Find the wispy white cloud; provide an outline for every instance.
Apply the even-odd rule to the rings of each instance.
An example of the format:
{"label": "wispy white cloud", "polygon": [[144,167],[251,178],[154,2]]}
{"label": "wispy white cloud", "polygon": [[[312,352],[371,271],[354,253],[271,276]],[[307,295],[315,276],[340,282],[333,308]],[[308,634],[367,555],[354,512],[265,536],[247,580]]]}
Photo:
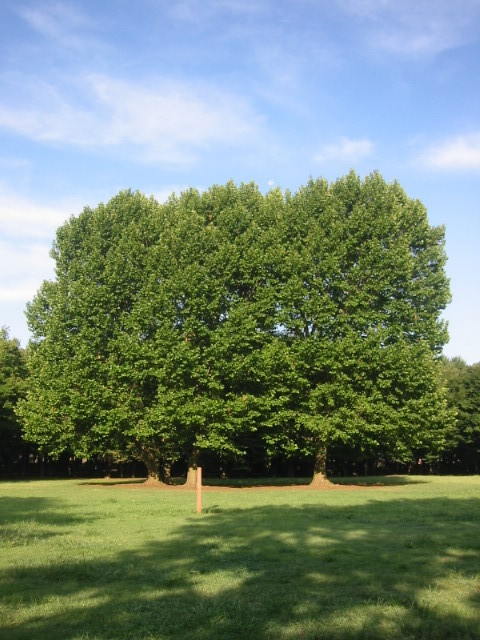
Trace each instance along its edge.
{"label": "wispy white cloud", "polygon": [[21,196],[10,193],[0,188],[0,230],[2,235],[14,238],[21,238],[30,237],[39,240],[51,241],[58,226],[64,222],[69,216],[82,210],[80,203],[66,202],[61,202],[54,205],[40,204]]}
{"label": "wispy white cloud", "polygon": [[476,132],[468,135],[461,135],[444,140],[430,146],[422,153],[418,156],[417,161],[424,166],[431,169],[452,170],[480,170],[480,132]]}
{"label": "wispy white cloud", "polygon": [[253,140],[259,129],[260,120],[253,110],[240,96],[232,95],[215,87],[200,86],[169,80],[162,80],[148,87],[136,86],[96,75],[89,80],[97,98],[109,114],[110,125],[102,133],[101,143],[108,145],[130,143],[142,147],[147,158],[176,162],[190,161],[194,159],[197,149],[208,147],[213,144],[241,146],[248,140]]}
{"label": "wispy white cloud", "polygon": [[2,317],[0,323],[4,322],[4,316],[10,305],[17,305],[20,310],[34,295],[42,281],[54,277],[54,264],[49,255],[56,229],[68,219],[70,215],[79,213],[83,208],[79,202],[60,200],[53,205],[20,195],[5,188],[0,185],[0,258],[2,266],[0,273],[0,304],[2,304]]}
{"label": "wispy white cloud", "polygon": [[355,139],[351,139],[347,137],[341,137],[334,143],[323,146],[314,157],[314,160],[321,163],[332,160],[343,161],[349,161],[354,162],[367,157],[371,155],[374,145],[372,141],[367,138]]}
{"label": "wispy white cloud", "polygon": [[31,161],[25,158],[13,157],[0,157],[0,167],[7,169],[26,169],[31,167]]}
{"label": "wispy white cloud", "polygon": [[32,299],[39,288],[39,283],[35,282],[27,283],[16,284],[8,286],[0,286],[0,303],[11,302],[15,302],[26,303]]}
{"label": "wispy white cloud", "polygon": [[270,8],[270,2],[263,0],[180,0],[171,4],[168,10],[170,14],[177,19],[193,21],[198,21],[204,19],[206,15],[210,16],[221,13],[256,15],[260,13],[267,12]]}
{"label": "wispy white cloud", "polygon": [[336,52],[323,41],[314,41],[307,39],[302,39],[298,34],[288,32],[288,27],[283,31],[272,32],[268,37],[263,33],[256,33],[252,28],[252,37],[249,49],[255,69],[255,77],[254,88],[256,94],[264,98],[272,105],[287,109],[295,117],[302,119],[311,115],[311,106],[307,97],[312,85],[312,70],[321,69],[328,73],[339,69],[340,60]]}
{"label": "wispy white cloud", "polygon": [[17,9],[18,13],[32,29],[49,40],[68,48],[84,49],[91,36],[87,34],[87,30],[91,29],[94,25],[78,8],[66,2],[52,2],[37,6],[33,4],[25,6],[21,6]]}
{"label": "wispy white cloud", "polygon": [[0,106],[0,127],[34,140],[39,141],[57,142],[68,141],[73,144],[83,145],[91,143],[95,131],[100,125],[96,114],[71,103],[55,86],[26,78],[18,101],[8,103],[6,98]]}
{"label": "wispy white cloud", "polygon": [[215,86],[161,79],[143,85],[99,75],[93,75],[78,79],[79,93],[69,93],[69,87],[59,87],[31,82],[27,91],[29,106],[14,104],[0,106],[0,126],[34,140],[86,147],[116,147],[127,146],[137,160],[173,164],[191,163],[195,160],[199,151],[207,149],[213,145],[240,147],[259,140],[263,122],[247,101]]}
{"label": "wispy white cloud", "polygon": [[53,277],[53,262],[49,256],[49,243],[41,244],[36,241],[29,243],[24,241],[19,244],[12,244],[0,240],[0,253],[2,260],[2,271],[0,275],[0,303],[20,302],[24,304],[33,298],[41,283],[45,279]]}
{"label": "wispy white cloud", "polygon": [[441,52],[470,42],[479,37],[480,27],[480,3],[476,0],[464,0],[460,3],[444,0],[336,0],[348,13],[356,15],[365,29],[365,35],[370,46],[383,49],[402,56],[434,55]]}

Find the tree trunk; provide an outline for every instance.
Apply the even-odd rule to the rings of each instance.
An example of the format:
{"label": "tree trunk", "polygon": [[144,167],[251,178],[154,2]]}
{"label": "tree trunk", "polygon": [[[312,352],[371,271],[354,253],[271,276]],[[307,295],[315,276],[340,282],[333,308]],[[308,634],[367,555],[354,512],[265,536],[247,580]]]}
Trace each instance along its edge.
{"label": "tree trunk", "polygon": [[108,479],[111,478],[111,469],[113,465],[113,460],[111,456],[107,454],[104,458],[105,469],[104,472],[104,478]]}
{"label": "tree trunk", "polygon": [[198,449],[194,449],[188,463],[188,469],[186,481],[183,486],[188,489],[196,489],[197,473],[197,467],[199,466],[200,452]]}
{"label": "tree trunk", "polygon": [[310,486],[315,487],[320,487],[330,483],[327,477],[326,467],[327,459],[327,449],[325,445],[319,443],[315,456],[314,464],[313,477]]}
{"label": "tree trunk", "polygon": [[160,465],[160,477],[162,482],[166,484],[170,485],[172,484],[171,475],[171,465],[170,463],[162,462]]}
{"label": "tree trunk", "polygon": [[147,475],[146,484],[160,485],[164,485],[165,483],[161,477],[160,472],[160,468],[159,459],[157,455],[150,450],[143,449],[141,453],[142,460],[147,468]]}

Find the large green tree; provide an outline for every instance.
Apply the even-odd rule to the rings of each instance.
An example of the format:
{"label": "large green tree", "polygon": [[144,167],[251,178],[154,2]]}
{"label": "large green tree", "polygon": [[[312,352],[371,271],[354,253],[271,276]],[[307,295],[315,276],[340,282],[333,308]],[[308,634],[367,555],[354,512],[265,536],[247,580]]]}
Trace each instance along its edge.
{"label": "large green tree", "polygon": [[184,457],[194,472],[202,451],[214,451],[219,457],[240,456],[255,442],[269,456],[310,456],[315,459],[315,480],[324,478],[327,448],[341,444],[369,451],[385,451],[402,460],[421,450],[440,450],[449,416],[438,380],[436,360],[447,335],[438,315],[448,301],[448,285],[444,272],[443,229],[429,226],[424,206],[406,196],[398,184],[387,184],[377,173],[362,181],[354,173],[334,183],[313,180],[293,195],[275,190],[263,196],[254,184],[215,186],[203,194],[191,189],[161,205],[138,193],[124,192],[94,210],[86,209],[59,229],[52,253],[56,263],[56,280],[45,283],[26,312],[33,335],[30,362],[32,381],[29,394],[20,409],[28,436],[52,454],[67,450],[83,455],[120,451],[145,461],[151,478],[167,478],[170,463]]}
{"label": "large green tree", "polygon": [[265,263],[275,249],[273,234],[275,226],[263,197],[253,185],[238,187],[230,183],[224,187],[215,187],[202,195],[192,189],[161,206],[138,193],[124,192],[95,210],[87,209],[59,229],[52,254],[56,262],[56,281],[46,282],[26,311],[33,335],[30,363],[32,383],[27,400],[20,409],[28,436],[53,455],[69,449],[79,455],[122,451],[145,461],[150,478],[167,477],[170,464],[180,458],[188,458],[194,470],[201,449],[211,449],[222,455],[240,454],[236,433],[255,428],[254,419],[259,413],[252,387],[252,368],[263,345],[269,342],[275,325],[273,297],[264,295]]}
{"label": "large green tree", "polygon": [[392,458],[405,461],[415,455],[438,452],[444,447],[451,418],[439,380],[437,360],[447,336],[445,327],[439,316],[449,299],[448,281],[445,275],[444,229],[429,225],[425,208],[420,202],[409,198],[397,183],[387,184],[377,172],[362,181],[354,172],[330,185],[324,180],[312,180],[295,194],[287,194],[279,227],[283,256],[277,294],[280,325],[289,354],[284,385],[291,388],[290,402],[283,402],[291,411],[279,434],[280,442],[284,442],[290,432],[289,451],[297,450],[315,457],[314,483],[325,478],[327,448],[342,444],[370,454],[386,453]]}

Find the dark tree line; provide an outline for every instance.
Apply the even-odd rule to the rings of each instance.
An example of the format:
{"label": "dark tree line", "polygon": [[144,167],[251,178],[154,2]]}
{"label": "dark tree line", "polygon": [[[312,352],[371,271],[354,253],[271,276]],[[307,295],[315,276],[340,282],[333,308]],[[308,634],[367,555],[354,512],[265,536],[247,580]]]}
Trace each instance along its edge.
{"label": "dark tree line", "polygon": [[449,406],[455,414],[455,424],[449,440],[449,445],[443,457],[443,464],[452,470],[464,473],[480,473],[480,362],[468,366],[461,358],[445,359],[443,366],[444,381],[447,389],[447,397]]}
{"label": "dark tree line", "polygon": [[397,183],[387,184],[378,173],[363,180],[353,173],[332,183],[314,179],[294,194],[273,190],[264,196],[254,184],[216,186],[203,193],[190,189],[162,205],[130,190],[69,220],[58,230],[52,253],[56,263],[56,280],[44,283],[26,311],[33,338],[29,346],[27,394],[16,407],[26,438],[37,446],[42,455],[92,460],[143,461],[150,478],[165,481],[183,465],[188,465],[192,482],[199,462],[213,470],[251,469],[255,472],[301,473],[313,468],[315,482],[323,481],[328,467],[336,472],[355,464],[372,465],[388,470],[394,464],[440,460],[451,443],[454,421],[442,381],[441,350],[447,336],[439,316],[448,301],[443,229],[430,226],[422,203],[409,199]]}
{"label": "dark tree line", "polygon": [[[329,462],[330,472],[335,475],[372,474],[392,472],[406,472],[425,473],[431,471],[450,473],[479,473],[480,457],[480,362],[469,366],[460,358],[442,359],[442,381],[445,386],[449,407],[455,417],[442,451],[437,455],[400,462],[388,456],[369,456],[357,448],[337,446],[332,449]],[[125,456],[100,455],[88,459],[75,458],[71,452],[65,452],[55,459],[38,451],[38,447],[22,438],[22,430],[14,411],[17,401],[25,395],[28,381],[25,363],[26,355],[16,339],[10,339],[4,328],[0,333],[0,475],[5,477],[52,476],[80,475],[85,476],[122,475],[126,476],[145,475],[145,470],[142,464],[129,459]],[[267,460],[262,447],[256,448],[253,442],[244,457],[222,465],[214,455],[203,459],[208,472],[213,475],[225,473],[230,476],[267,475],[309,475],[309,462],[301,457],[286,459],[281,456]],[[186,466],[184,461],[173,470],[181,474]]]}
{"label": "dark tree line", "polygon": [[0,474],[5,475],[11,474],[20,469],[22,474],[26,472],[25,466],[31,455],[35,459],[37,453],[35,447],[29,445],[23,439],[20,425],[15,412],[15,408],[19,399],[25,396],[27,385],[27,377],[26,354],[16,339],[10,338],[6,328],[0,328]]}

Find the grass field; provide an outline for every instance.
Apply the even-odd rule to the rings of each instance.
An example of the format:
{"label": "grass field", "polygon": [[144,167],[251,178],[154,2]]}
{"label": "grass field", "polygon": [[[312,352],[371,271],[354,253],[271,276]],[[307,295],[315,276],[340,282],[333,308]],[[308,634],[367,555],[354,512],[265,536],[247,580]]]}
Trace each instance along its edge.
{"label": "grass field", "polygon": [[195,493],[177,489],[163,491],[118,484],[94,484],[81,480],[0,482],[0,639],[5,640],[194,640],[238,639],[259,640],[315,639],[336,640],[480,640],[480,477],[367,478],[367,483],[385,482],[386,486],[369,486],[322,491],[283,486],[273,490],[246,488],[204,491],[204,513],[195,514]]}

